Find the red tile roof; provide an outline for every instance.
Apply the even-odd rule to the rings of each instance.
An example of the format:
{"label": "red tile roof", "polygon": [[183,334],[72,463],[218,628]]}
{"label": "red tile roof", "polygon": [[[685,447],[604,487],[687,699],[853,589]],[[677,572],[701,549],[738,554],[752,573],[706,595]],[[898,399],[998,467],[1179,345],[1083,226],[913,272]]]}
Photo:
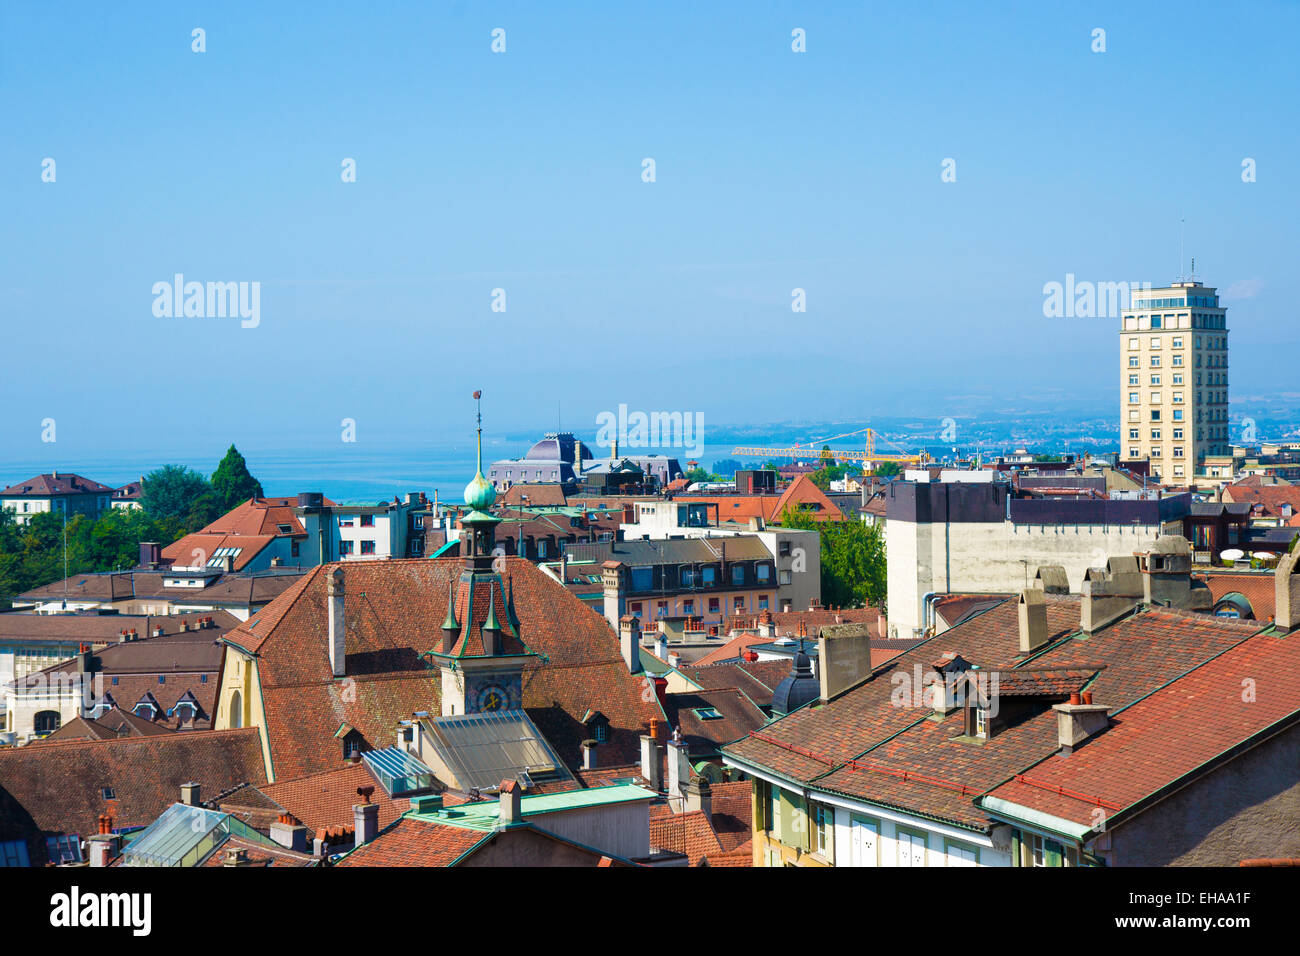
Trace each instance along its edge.
{"label": "red tile roof", "polygon": [[[1101,806],[1110,820],[1191,773],[1203,769],[1222,754],[1265,733],[1300,710],[1300,633],[1281,637],[1259,633],[1200,664],[1170,683],[1112,713],[1112,727],[1065,756],[1053,755],[1030,766],[989,795],[1084,825],[1096,823],[1095,810]],[[1254,681],[1251,695],[1242,691],[1245,676]]]}
{"label": "red tile roof", "polygon": [[674,813],[667,805],[659,804],[650,807],[650,845],[652,851],[665,851],[681,853],[687,856],[691,866],[699,866],[706,856],[723,854],[723,849],[706,815],[700,810],[678,813]]}
{"label": "red tile roof", "polygon": [[47,497],[64,495],[112,493],[113,488],[72,473],[52,473],[47,475],[43,474],[0,490],[0,497]]}
{"label": "red tile roof", "polygon": [[263,867],[311,867],[319,865],[319,859],[311,855],[282,848],[269,847],[261,843],[230,834],[221,845],[200,865],[205,868],[225,867],[228,850],[243,850],[246,858],[245,866],[252,868]]}
{"label": "red tile roof", "polygon": [[364,802],[357,792],[358,788],[375,787],[369,801],[379,806],[379,826],[383,827],[394,821],[409,808],[410,799],[389,797],[383,787],[378,784],[364,763],[356,763],[296,779],[260,786],[261,792],[306,825],[313,833],[327,827],[351,827],[354,823],[353,805]]}
{"label": "red tile roof", "polygon": [[[180,784],[191,781],[200,783],[204,794],[213,795],[241,782],[265,783],[264,761],[256,728],[227,731],[209,731],[92,741],[49,742],[34,746],[0,748],[0,840],[28,839],[32,862],[45,858],[44,836],[69,832],[85,836],[97,832],[99,815],[108,813],[118,827],[149,824],[180,798]],[[104,787],[112,788],[112,798],[104,797]]]}
{"label": "red tile roof", "polygon": [[[722,688],[690,693],[675,693],[666,695],[665,708],[670,726],[680,729],[683,740],[687,742],[693,759],[716,754],[721,746],[762,727],[766,724],[766,716],[748,697],[735,688]],[[707,720],[700,716],[698,711],[711,709],[721,716]]]}
{"label": "red tile roof", "polygon": [[[441,680],[423,655],[440,641],[449,583],[460,576],[463,564],[459,559],[405,559],[345,564],[346,678],[332,678],[327,649],[326,581],[335,564],[314,569],[252,619],[228,635],[231,641],[257,655],[274,773],[281,780],[337,767],[342,754],[335,732],[345,722],[357,730],[371,746],[388,746],[397,723],[417,711],[441,712]],[[610,721],[610,739],[599,748],[602,763],[630,762],[639,758],[639,737],[652,720],[665,718],[646,676],[629,674],[609,625],[527,560],[506,557],[505,575],[512,577],[522,640],[545,658],[530,658],[523,668],[524,709],[569,766],[580,762],[580,743],[590,735],[582,719],[589,709],[601,711]]]}
{"label": "red tile roof", "polygon": [[1057,748],[1056,716],[1045,703],[1040,711],[1003,728],[981,746],[962,741],[964,716],[959,709],[941,721],[932,720],[928,706],[894,707],[895,676],[925,672],[947,651],[1001,674],[1014,667],[1054,668],[1068,679],[1055,691],[1068,692],[1082,676],[1068,671],[1088,669],[1097,674],[1088,685],[1096,702],[1124,706],[1258,631],[1258,626],[1180,611],[1147,609],[1085,638],[1078,634],[1079,598],[1047,596],[1049,643],[1035,656],[1019,660],[1017,607],[1009,601],[916,646],[830,702],[800,709],[726,749],[728,754],[799,782],[966,826],[987,829],[988,820],[972,799]]}
{"label": "red tile roof", "polygon": [[1273,572],[1255,571],[1210,571],[1198,576],[1204,579],[1209,586],[1215,604],[1231,593],[1239,593],[1247,600],[1253,612],[1255,621],[1270,621],[1275,617],[1276,584]]}
{"label": "red tile roof", "polygon": [[[1246,485],[1242,483],[1228,485],[1224,490],[1224,499],[1233,502],[1250,504],[1261,509],[1262,514],[1272,517],[1292,517],[1300,513],[1300,486],[1292,485]],[[1285,514],[1288,509],[1291,515]]]}
{"label": "red tile roof", "polygon": [[677,670],[689,680],[705,689],[735,688],[740,690],[760,708],[770,708],[774,689],[791,671],[791,661],[780,659],[714,664],[703,666],[682,665]]}
{"label": "red tile roof", "polygon": [[748,856],[751,852],[752,826],[752,787],[748,780],[712,784],[711,790],[712,825],[725,854],[741,850]]}
{"label": "red tile roof", "polygon": [[[187,535],[162,550],[163,559],[179,566],[190,566],[195,563],[193,554],[196,549],[202,552],[204,563],[220,548],[242,548],[241,553],[234,558],[234,569],[238,571],[245,567],[272,541],[279,537],[305,537],[306,533],[294,510],[297,498],[251,498],[194,533]],[[335,504],[327,499],[323,503],[329,507]]]}
{"label": "red tile roof", "polygon": [[493,838],[494,833],[451,826],[406,817],[397,821],[391,828],[384,830],[371,842],[346,855],[337,865],[343,866],[421,867],[443,867],[452,865],[480,844]]}

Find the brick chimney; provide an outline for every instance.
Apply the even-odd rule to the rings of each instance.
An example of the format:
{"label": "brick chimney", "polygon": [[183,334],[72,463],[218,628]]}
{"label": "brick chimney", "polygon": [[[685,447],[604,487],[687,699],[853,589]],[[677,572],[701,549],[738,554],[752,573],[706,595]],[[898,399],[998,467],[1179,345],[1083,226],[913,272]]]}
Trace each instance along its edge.
{"label": "brick chimney", "polygon": [[333,677],[341,677],[345,675],[345,624],[344,619],[345,597],[344,572],[342,566],[337,566],[329,573],[328,584],[328,647]]}

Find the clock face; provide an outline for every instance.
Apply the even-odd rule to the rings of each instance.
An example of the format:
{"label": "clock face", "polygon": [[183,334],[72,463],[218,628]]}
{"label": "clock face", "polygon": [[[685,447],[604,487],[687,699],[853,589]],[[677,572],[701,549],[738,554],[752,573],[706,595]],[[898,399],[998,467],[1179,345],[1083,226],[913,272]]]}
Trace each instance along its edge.
{"label": "clock face", "polygon": [[477,709],[481,712],[492,712],[508,708],[509,693],[501,686],[493,684],[482,687],[477,696]]}

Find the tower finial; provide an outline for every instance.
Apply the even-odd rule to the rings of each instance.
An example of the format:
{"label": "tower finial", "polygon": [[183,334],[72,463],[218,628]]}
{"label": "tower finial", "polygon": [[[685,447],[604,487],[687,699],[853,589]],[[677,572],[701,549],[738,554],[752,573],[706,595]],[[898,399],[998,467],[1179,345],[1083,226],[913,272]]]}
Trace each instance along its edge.
{"label": "tower finial", "polygon": [[476,402],[476,421],[477,443],[477,470],[480,475],[482,472],[482,449],[481,445],[482,437],[481,414],[481,390],[475,390],[473,396]]}

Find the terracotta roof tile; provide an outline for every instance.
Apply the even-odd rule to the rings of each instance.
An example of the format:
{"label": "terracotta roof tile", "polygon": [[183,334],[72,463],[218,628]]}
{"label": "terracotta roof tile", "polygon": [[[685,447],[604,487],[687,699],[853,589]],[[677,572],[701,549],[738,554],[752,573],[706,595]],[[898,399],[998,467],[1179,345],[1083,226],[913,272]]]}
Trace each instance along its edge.
{"label": "terracotta roof tile", "polygon": [[[259,736],[256,729],[193,732],[97,741],[76,741],[0,749],[0,840],[27,839],[33,862],[45,858],[44,836],[69,832],[85,836],[96,833],[99,815],[108,813],[118,827],[148,824],[179,799],[181,783],[198,781],[206,794],[214,794],[240,782],[265,783],[265,771]],[[104,787],[112,788],[112,797],[105,797]]]}
{"label": "terracotta roof tile", "polygon": [[[333,565],[316,568],[253,619],[230,634],[229,639],[258,656],[273,767],[279,780],[335,768],[343,753],[334,735],[341,723],[351,724],[372,748],[390,745],[397,721],[419,711],[441,713],[441,680],[424,655],[439,643],[450,581],[458,579],[463,566],[459,559],[406,559],[345,564],[346,678],[332,678],[327,650],[326,578]],[[522,640],[543,657],[529,659],[524,668],[523,691],[526,712],[569,766],[579,764],[581,741],[591,736],[581,720],[588,710],[598,710],[610,719],[610,739],[599,748],[601,763],[630,762],[639,758],[639,736],[654,718],[665,719],[652,686],[643,675],[630,674],[620,655],[616,638],[606,622],[525,559],[506,558],[506,574],[512,578]]]}
{"label": "terracotta roof tile", "polygon": [[326,827],[352,826],[354,822],[353,806],[363,802],[357,791],[360,787],[375,787],[369,801],[379,806],[379,827],[386,827],[409,808],[409,799],[401,797],[394,799],[378,784],[364,763],[356,763],[296,779],[260,786],[260,791],[303,823],[314,833]]}
{"label": "terracotta roof tile", "polygon": [[428,867],[450,866],[481,843],[493,838],[493,833],[428,822],[405,816],[390,828],[382,831],[373,841],[346,855],[337,865],[342,866]]}
{"label": "terracotta roof tile", "polygon": [[[1112,727],[1064,757],[1055,755],[1027,767],[1014,779],[992,790],[993,796],[1085,825],[1095,823],[1094,812],[1099,806],[1110,816],[1135,804],[1300,711],[1300,635],[1277,636],[1261,634],[1249,638],[1193,668],[1170,683],[1112,713]],[[1245,676],[1254,681],[1252,696],[1242,692]]]}

